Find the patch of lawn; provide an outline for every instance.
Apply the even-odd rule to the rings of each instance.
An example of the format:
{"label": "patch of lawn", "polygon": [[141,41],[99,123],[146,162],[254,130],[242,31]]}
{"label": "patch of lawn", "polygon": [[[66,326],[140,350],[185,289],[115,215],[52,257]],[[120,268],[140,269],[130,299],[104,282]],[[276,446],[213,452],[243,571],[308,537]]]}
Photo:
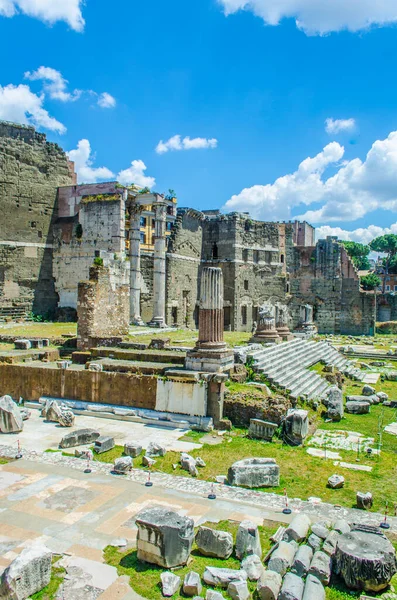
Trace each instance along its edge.
{"label": "patch of lawn", "polygon": [[8,458],[0,457],[0,465],[4,464],[8,464],[6,463],[10,462]]}
{"label": "patch of lawn", "polygon": [[[36,593],[31,596],[31,600],[55,600],[58,589],[63,582],[66,571],[63,567],[58,567],[52,566],[51,578],[50,583],[44,588],[40,591]],[[57,556],[53,556],[53,565],[61,557]]]}
{"label": "patch of lawn", "polygon": [[[130,335],[129,339],[133,342],[149,344],[152,339],[158,337],[163,337],[171,339],[171,345],[177,345],[191,347],[195,345],[198,338],[198,330],[178,329],[165,332],[161,335],[157,335],[154,333],[147,333],[137,334],[140,328],[133,327],[132,331],[135,335]],[[246,345],[252,336],[251,333],[239,332],[224,332],[224,338],[226,343],[231,346]],[[145,326],[143,330],[147,329]]]}
{"label": "patch of lawn", "polygon": [[315,372],[320,375],[322,375],[324,370],[324,364],[320,362],[318,362],[310,367],[310,370]]}
{"label": "patch of lawn", "polygon": [[27,322],[25,323],[15,324],[11,325],[3,324],[0,325],[0,335],[27,337],[32,337],[53,338],[60,337],[64,334],[72,334],[77,335],[77,323],[45,323]]}

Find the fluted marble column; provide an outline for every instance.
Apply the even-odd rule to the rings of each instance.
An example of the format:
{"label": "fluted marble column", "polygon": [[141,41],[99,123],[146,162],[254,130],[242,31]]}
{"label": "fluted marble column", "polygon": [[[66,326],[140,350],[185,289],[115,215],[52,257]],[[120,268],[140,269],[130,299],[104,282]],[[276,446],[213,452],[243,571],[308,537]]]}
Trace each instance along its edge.
{"label": "fluted marble column", "polygon": [[207,267],[203,269],[201,277],[201,289],[199,311],[199,337],[197,345],[198,348],[223,348],[226,346],[223,335],[224,325],[223,290],[223,274],[221,268]]}
{"label": "fluted marble column", "polygon": [[144,325],[141,317],[140,310],[141,282],[141,256],[140,229],[141,207],[138,205],[133,205],[130,210],[130,227],[129,231],[130,249],[130,322],[135,325]]}
{"label": "fluted marble column", "polygon": [[153,289],[153,317],[149,325],[153,327],[166,327],[165,310],[166,286],[166,215],[167,203],[160,200],[154,203],[155,215],[155,227],[154,260]]}

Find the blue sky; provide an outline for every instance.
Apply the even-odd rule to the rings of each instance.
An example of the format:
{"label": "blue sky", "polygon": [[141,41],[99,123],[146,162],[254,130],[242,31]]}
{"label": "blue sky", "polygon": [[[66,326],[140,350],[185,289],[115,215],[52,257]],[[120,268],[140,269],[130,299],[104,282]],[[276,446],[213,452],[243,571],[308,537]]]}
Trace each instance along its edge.
{"label": "blue sky", "polygon": [[395,67],[397,55],[397,9],[395,0],[385,0],[380,7],[370,0],[336,0],[325,7],[322,0],[124,0],[111,4],[102,0],[57,0],[56,8],[51,0],[0,0],[0,34],[8,58],[0,66],[0,118],[36,124],[51,140],[59,143],[76,161],[81,181],[112,179],[145,184],[160,192],[176,189],[181,206],[250,211],[256,218],[271,219],[305,218],[321,229],[319,234],[334,233],[364,242],[388,229],[397,233],[397,98]]}

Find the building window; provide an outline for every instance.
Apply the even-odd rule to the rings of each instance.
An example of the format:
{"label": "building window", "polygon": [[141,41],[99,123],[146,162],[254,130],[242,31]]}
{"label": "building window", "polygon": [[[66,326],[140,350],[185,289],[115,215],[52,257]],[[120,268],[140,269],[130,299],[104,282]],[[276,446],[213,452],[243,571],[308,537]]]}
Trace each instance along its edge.
{"label": "building window", "polygon": [[244,290],[247,291],[248,291],[249,287],[249,283],[248,280],[244,280]]}
{"label": "building window", "polygon": [[284,254],[281,254],[280,259],[282,264],[284,264],[285,260],[285,258]]}
{"label": "building window", "polygon": [[151,244],[154,245],[155,243],[155,237],[156,236],[152,235],[152,240]]}
{"label": "building window", "polygon": [[146,244],[146,234],[142,232],[140,234],[140,241],[142,244]]}
{"label": "building window", "polygon": [[390,285],[386,285],[385,290],[387,292],[391,291],[390,290]]}
{"label": "building window", "polygon": [[214,243],[212,247],[212,259],[217,260],[218,258],[218,247],[216,243]]}
{"label": "building window", "polygon": [[394,286],[394,291],[397,291],[397,285]]}
{"label": "building window", "polygon": [[243,256],[243,260],[244,262],[248,262],[248,258],[249,256],[248,251],[249,253],[248,249],[244,249],[242,254]]}
{"label": "building window", "polygon": [[155,226],[155,219],[152,219],[152,227],[154,230]]}
{"label": "building window", "polygon": [[247,306],[242,306],[241,309],[242,326],[243,325],[247,325]]}
{"label": "building window", "polygon": [[32,221],[30,224],[31,228],[36,228],[37,224],[35,221]]}
{"label": "building window", "polygon": [[169,233],[172,229],[172,224],[171,222],[167,222],[166,227],[166,228]]}
{"label": "building window", "polygon": [[146,225],[147,221],[145,217],[141,217],[140,220],[140,226],[142,227],[146,227]]}
{"label": "building window", "polygon": [[259,263],[259,252],[258,250],[254,250],[253,255],[253,259],[254,263]]}

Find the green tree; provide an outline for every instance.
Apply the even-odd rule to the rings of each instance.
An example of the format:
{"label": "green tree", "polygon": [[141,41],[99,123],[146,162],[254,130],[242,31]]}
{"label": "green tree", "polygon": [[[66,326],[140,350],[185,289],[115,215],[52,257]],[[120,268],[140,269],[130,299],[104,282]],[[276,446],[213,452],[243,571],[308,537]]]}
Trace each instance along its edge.
{"label": "green tree", "polygon": [[359,243],[351,241],[342,241],[342,245],[343,244],[348,254],[352,259],[353,262],[357,269],[362,270],[369,270],[371,267],[368,257],[370,250],[370,246]]}
{"label": "green tree", "polygon": [[[377,252],[386,254],[384,263],[385,269],[385,275],[389,274],[389,269],[394,260],[397,256],[397,235],[393,234],[387,234],[378,237],[371,241],[369,245],[371,250]],[[383,276],[383,293],[385,292],[386,280]]]}
{"label": "green tree", "polygon": [[361,277],[360,281],[362,286],[364,290],[369,291],[371,291],[377,288],[381,285],[382,281],[379,276],[374,273],[371,273],[367,275],[362,277]]}

